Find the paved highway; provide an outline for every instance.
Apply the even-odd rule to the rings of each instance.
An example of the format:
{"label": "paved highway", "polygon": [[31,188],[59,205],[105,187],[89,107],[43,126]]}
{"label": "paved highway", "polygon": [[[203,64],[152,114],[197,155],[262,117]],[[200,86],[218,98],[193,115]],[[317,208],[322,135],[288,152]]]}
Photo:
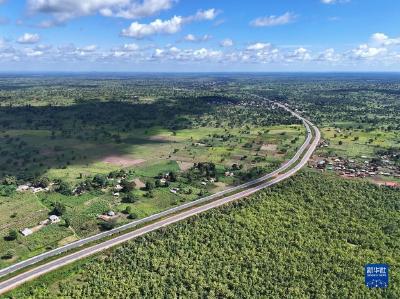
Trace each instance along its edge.
{"label": "paved highway", "polygon": [[[307,131],[307,136],[306,140],[292,159],[273,172],[253,181],[234,187],[212,195],[168,210],[117,228],[111,231],[105,232],[67,245],[13,265],[0,271],[0,276],[6,275],[34,264],[47,258],[57,255],[66,251],[120,232],[144,223],[160,219],[159,221],[145,226],[95,245],[82,249],[74,253],[64,256],[52,261],[45,263],[11,278],[0,283],[0,295],[22,284],[39,276],[76,261],[145,234],[185,219],[192,216],[236,200],[250,195],[258,191],[284,180],[293,175],[298,171],[306,164],[319,143],[320,137],[320,132],[316,126],[282,104],[274,103],[293,114],[296,117],[303,121]],[[246,189],[237,193],[221,198],[220,197],[226,194],[241,190]],[[285,171],[294,165],[289,171]],[[301,158],[300,162],[295,164]],[[203,205],[197,206],[202,203]]]}

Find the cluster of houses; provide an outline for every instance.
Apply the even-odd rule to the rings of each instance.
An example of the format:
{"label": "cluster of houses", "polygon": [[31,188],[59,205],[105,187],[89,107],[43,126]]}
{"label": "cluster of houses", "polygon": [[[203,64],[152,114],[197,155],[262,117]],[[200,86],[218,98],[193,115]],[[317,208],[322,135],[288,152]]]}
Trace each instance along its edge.
{"label": "cluster of houses", "polygon": [[40,222],[39,225],[33,228],[25,228],[19,231],[23,236],[27,236],[30,235],[39,230],[43,227],[47,225],[52,224],[59,223],[61,220],[59,216],[55,215],[50,215],[48,218]]}
{"label": "cluster of houses", "polygon": [[325,158],[317,160],[318,161],[311,162],[311,166],[318,169],[334,171],[339,174],[346,177],[357,177],[362,178],[369,177],[384,176],[391,177],[400,178],[400,168],[395,166],[393,163],[384,156],[380,157],[380,159],[374,159],[370,160],[367,156],[360,156],[361,159],[357,161],[356,160],[340,158]]}

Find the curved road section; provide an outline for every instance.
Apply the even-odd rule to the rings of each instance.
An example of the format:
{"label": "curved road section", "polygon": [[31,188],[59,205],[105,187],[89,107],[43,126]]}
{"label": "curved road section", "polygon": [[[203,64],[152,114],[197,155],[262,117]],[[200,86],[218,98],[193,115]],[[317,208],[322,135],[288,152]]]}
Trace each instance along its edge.
{"label": "curved road section", "polygon": [[[320,132],[318,128],[308,120],[304,118],[284,105],[276,102],[271,102],[289,112],[294,116],[302,121],[307,131],[307,138],[291,160],[287,162],[278,169],[264,176],[241,185],[236,186],[206,197],[167,210],[162,212],[127,224],[106,232],[95,235],[47,252],[0,270],[0,277],[4,276],[65,252],[69,250],[78,248],[84,245],[122,232],[133,228],[141,224],[156,221],[145,226],[102,242],[40,265],[36,267],[4,281],[0,283],[0,294],[3,294],[26,282],[44,274],[66,265],[127,241],[198,214],[248,196],[258,191],[278,183],[288,178],[296,173],[303,167],[304,167],[317,147],[320,140]],[[231,195],[226,195],[234,192],[238,192]]]}

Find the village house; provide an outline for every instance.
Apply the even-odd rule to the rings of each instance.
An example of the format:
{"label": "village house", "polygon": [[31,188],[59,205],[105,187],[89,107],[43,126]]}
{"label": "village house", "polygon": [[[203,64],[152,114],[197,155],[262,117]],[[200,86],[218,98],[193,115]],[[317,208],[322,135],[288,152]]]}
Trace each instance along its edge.
{"label": "village house", "polygon": [[54,223],[58,223],[62,220],[56,215],[50,215],[49,218],[50,221],[53,225]]}
{"label": "village house", "polygon": [[16,191],[20,192],[27,191],[30,189],[30,185],[26,184],[25,185],[21,185],[17,187]]}
{"label": "village house", "polygon": [[20,231],[23,236],[27,236],[32,234],[33,232],[32,230],[28,228],[24,228],[24,229]]}
{"label": "village house", "polygon": [[124,188],[119,184],[117,184],[114,188],[115,191],[118,192],[122,190]]}
{"label": "village house", "polygon": [[173,188],[169,190],[171,191],[170,192],[174,194],[177,194],[179,190],[179,188]]}

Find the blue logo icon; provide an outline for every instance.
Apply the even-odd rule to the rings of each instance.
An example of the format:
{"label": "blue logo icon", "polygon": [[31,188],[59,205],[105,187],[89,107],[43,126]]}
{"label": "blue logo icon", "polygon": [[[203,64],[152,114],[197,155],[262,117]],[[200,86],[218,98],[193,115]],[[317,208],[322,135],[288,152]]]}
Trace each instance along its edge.
{"label": "blue logo icon", "polygon": [[368,288],[387,288],[389,283],[389,266],[385,264],[367,264],[365,267],[365,283]]}

